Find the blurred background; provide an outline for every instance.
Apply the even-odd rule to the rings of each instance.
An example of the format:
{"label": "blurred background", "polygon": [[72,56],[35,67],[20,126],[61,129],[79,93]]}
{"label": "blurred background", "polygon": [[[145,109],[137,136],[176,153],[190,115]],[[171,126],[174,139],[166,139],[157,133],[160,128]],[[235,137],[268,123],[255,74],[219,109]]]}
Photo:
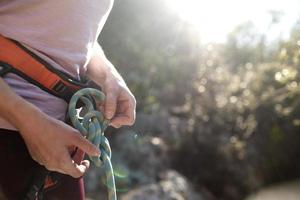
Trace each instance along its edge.
{"label": "blurred background", "polygon": [[[300,37],[300,0],[207,0],[116,0],[113,9],[99,40],[107,56],[118,69],[137,99],[137,121],[133,127],[126,127],[119,130],[109,129],[106,134],[111,142],[115,174],[119,198],[125,200],[229,200],[258,199],[268,200],[300,198],[300,184],[298,180],[300,176]],[[90,199],[106,199],[106,189],[101,178],[103,174],[100,169],[92,169],[86,177],[86,189]]]}

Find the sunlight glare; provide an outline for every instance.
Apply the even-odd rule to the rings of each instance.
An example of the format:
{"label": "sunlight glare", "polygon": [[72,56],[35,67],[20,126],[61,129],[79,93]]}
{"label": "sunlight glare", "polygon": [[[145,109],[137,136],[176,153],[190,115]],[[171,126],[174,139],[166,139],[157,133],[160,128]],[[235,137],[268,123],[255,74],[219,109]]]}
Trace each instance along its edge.
{"label": "sunlight glare", "polygon": [[[196,27],[199,30],[201,41],[206,42],[224,42],[227,34],[240,24],[248,21],[252,21],[260,32],[274,34],[270,37],[284,36],[299,17],[300,5],[300,1],[296,0],[287,0],[283,1],[275,0],[246,0],[244,1],[238,0],[175,0],[165,0],[171,9],[175,10],[182,19]],[[269,13],[271,10],[282,11],[284,15],[281,20],[280,27],[272,31],[268,29],[271,20],[271,16]]]}

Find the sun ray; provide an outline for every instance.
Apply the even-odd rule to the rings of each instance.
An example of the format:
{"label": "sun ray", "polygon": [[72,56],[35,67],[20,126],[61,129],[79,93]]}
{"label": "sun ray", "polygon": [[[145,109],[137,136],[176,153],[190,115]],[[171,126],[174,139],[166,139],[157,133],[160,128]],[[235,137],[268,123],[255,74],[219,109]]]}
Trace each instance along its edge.
{"label": "sun ray", "polygon": [[201,41],[208,42],[224,42],[227,34],[240,24],[248,21],[252,21],[260,32],[267,32],[271,19],[270,11],[275,10],[282,11],[284,14],[277,29],[270,33],[270,38],[281,36],[286,36],[292,26],[299,17],[300,5],[300,1],[296,0],[287,0],[283,1],[275,0],[247,0],[243,1],[237,0],[182,0],[165,0],[171,9],[175,10],[182,19],[199,29]]}

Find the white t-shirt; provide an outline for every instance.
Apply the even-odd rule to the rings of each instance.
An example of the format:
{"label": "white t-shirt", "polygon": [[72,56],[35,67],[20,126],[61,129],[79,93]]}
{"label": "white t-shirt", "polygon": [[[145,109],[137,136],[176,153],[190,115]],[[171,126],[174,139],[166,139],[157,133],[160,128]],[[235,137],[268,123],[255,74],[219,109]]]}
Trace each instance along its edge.
{"label": "white t-shirt", "polygon": [[[68,73],[77,79],[80,73],[85,73],[85,68],[91,57],[93,51],[99,48],[97,40],[112,7],[113,0],[0,0],[0,34],[18,41],[55,67]],[[8,74],[4,79],[16,93],[40,109],[47,114],[58,119],[63,120],[65,116],[67,105],[65,101],[49,94],[19,77],[13,74]],[[14,129],[14,127],[0,117],[0,128]]]}

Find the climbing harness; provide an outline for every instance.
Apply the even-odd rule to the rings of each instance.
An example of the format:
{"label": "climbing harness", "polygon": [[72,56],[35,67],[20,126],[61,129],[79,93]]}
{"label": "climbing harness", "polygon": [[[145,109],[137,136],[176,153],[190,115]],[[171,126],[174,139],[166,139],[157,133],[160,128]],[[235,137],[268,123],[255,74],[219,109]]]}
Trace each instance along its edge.
{"label": "climbing harness", "polygon": [[[101,157],[89,157],[93,164],[104,168],[107,182],[109,200],[117,200],[115,183],[113,170],[111,162],[111,150],[108,140],[104,135],[104,131],[107,127],[109,122],[104,117],[100,111],[97,111],[96,104],[104,102],[105,97],[103,93],[98,90],[90,87],[95,87],[94,82],[80,82],[68,74],[53,67],[32,52],[27,48],[18,42],[0,35],[0,76],[3,77],[9,73],[13,73],[53,95],[63,99],[69,104],[68,115],[74,127],[79,130],[80,133],[96,146],[100,148],[101,153]],[[33,182],[24,198],[26,200],[39,200],[43,199],[44,190],[56,184],[60,174],[48,171],[45,167],[41,167],[33,178]],[[80,108],[85,111],[85,116],[79,116],[77,110]],[[70,156],[74,157],[75,152]]]}
{"label": "climbing harness", "polygon": [[63,99],[68,103],[73,94],[78,90],[82,88],[88,87],[88,83],[83,83],[75,79],[68,74],[55,68],[45,61],[36,55],[27,48],[18,42],[7,38],[0,35],[0,76],[4,76],[9,73],[14,73],[31,83],[39,87],[49,93],[53,95]]}
{"label": "climbing harness", "polygon": [[[107,188],[108,188],[108,200],[117,200],[115,183],[114,174],[111,162],[111,150],[108,139],[104,136],[104,132],[108,125],[109,121],[105,119],[102,113],[96,109],[96,103],[100,103],[104,102],[105,97],[103,93],[98,90],[91,88],[84,88],[75,93],[71,99],[69,105],[68,114],[73,125],[82,135],[100,149],[101,153],[101,157],[95,157],[91,156],[89,157],[93,164],[99,167],[103,166],[105,172]],[[82,101],[84,106],[81,108],[85,114],[81,117],[79,116],[76,108],[79,101]]]}
{"label": "climbing harness", "polygon": [[[106,185],[108,189],[108,200],[117,200],[115,182],[113,168],[111,162],[111,150],[108,139],[104,136],[104,132],[108,125],[109,121],[105,119],[102,113],[97,110],[96,106],[104,102],[105,96],[102,92],[96,89],[92,88],[85,88],[76,92],[72,97],[69,104],[68,111],[68,115],[70,119],[73,126],[88,140],[100,149],[101,153],[100,157],[89,156],[89,158],[94,165],[98,167],[103,167],[105,172],[106,180]],[[45,177],[49,177],[49,172],[43,167],[35,179],[35,181],[31,188],[27,194],[25,200],[32,200],[37,198],[38,200],[43,199],[44,181]],[[80,107],[77,105],[80,104]]]}

